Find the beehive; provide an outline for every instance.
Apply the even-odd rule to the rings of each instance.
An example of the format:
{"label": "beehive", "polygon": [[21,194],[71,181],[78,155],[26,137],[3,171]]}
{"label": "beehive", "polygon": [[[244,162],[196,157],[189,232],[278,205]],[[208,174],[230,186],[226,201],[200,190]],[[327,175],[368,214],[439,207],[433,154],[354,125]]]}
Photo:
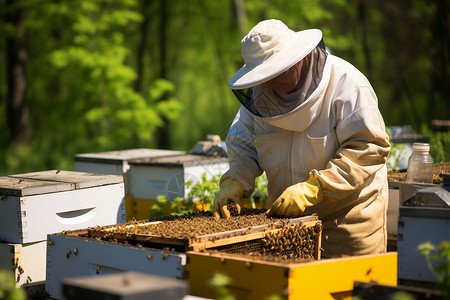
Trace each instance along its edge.
{"label": "beehive", "polygon": [[124,187],[122,176],[96,174],[81,172],[51,170],[46,171],[0,177],[0,253],[0,266],[14,272],[14,278],[17,286],[28,285],[44,281],[46,277],[46,244],[47,234],[52,233],[83,228],[90,226],[115,224],[125,222]]}
{"label": "beehive", "polygon": [[225,288],[236,299],[254,300],[265,299],[275,296],[282,299],[352,299],[353,286],[355,281],[366,282],[374,281],[380,284],[396,286],[397,278],[397,253],[393,252],[382,254],[308,261],[300,263],[269,260],[263,257],[256,257],[245,255],[214,252],[187,252],[187,263],[185,267],[185,275],[189,285],[189,295],[213,299],[218,297],[216,288],[209,283],[211,279],[218,274],[228,277],[230,281]]}
{"label": "beehive", "polygon": [[72,230],[86,228],[90,226],[115,224],[125,222],[124,187],[122,176],[97,174],[81,172],[52,170],[46,171],[0,177],[0,240],[10,243],[27,243],[45,240],[48,233],[60,232],[64,230]]}
{"label": "beehive", "polygon": [[317,216],[309,216],[291,219],[280,219],[267,217],[263,210],[257,210],[243,208],[241,215],[226,219],[216,219],[210,211],[204,212],[203,211],[174,217],[164,217],[159,220],[147,222],[135,222],[114,226],[104,226],[88,229],[88,236],[105,240],[110,240],[148,246],[156,248],[172,248],[183,252],[189,250],[199,251],[207,249],[214,249],[218,251],[270,255],[285,258],[308,259],[320,259],[321,229],[321,223]]}
{"label": "beehive", "polygon": [[21,244],[0,243],[0,269],[9,270],[13,272],[14,279],[17,287],[22,286],[28,286],[45,282],[46,270],[46,241]]}
{"label": "beehive", "polygon": [[[195,184],[199,182],[205,173],[207,179],[211,179],[213,176],[225,173],[229,169],[228,159],[221,157],[214,157],[199,155],[175,155],[173,156],[146,158],[130,161],[129,178],[131,195],[127,197],[127,220],[131,220],[130,215],[138,220],[142,220],[150,218],[151,214],[151,208],[157,201],[158,196],[165,196],[167,200],[172,201],[178,197],[186,197],[191,189],[186,184],[187,180]],[[210,207],[204,207],[205,211]]]}
{"label": "beehive", "polygon": [[[173,278],[184,278],[184,268],[186,261],[186,251],[190,249],[201,251],[207,249],[230,252],[226,247],[237,245],[242,248],[243,244],[257,240],[262,243],[266,235],[278,232],[296,225],[317,229],[321,229],[320,222],[316,216],[308,216],[300,218],[284,220],[269,218],[260,210],[242,209],[243,215],[226,219],[215,219],[210,212],[200,212],[179,216],[169,216],[150,221],[130,222],[119,225],[93,227],[85,230],[60,234],[48,235],[47,278],[46,289],[52,298],[60,299],[61,295],[61,281],[70,277],[104,274],[121,271],[134,271]],[[320,258],[320,232],[318,232],[312,255],[316,258]],[[161,229],[150,231],[148,227],[162,225]],[[216,222],[214,226],[206,221]],[[178,224],[168,224],[174,221]],[[314,259],[310,256],[307,260]]]}
{"label": "beehive", "polygon": [[129,162],[133,160],[178,155],[182,155],[186,153],[182,151],[140,148],[138,149],[132,149],[92,153],[76,154],[74,158],[74,167],[75,171],[96,173],[116,175],[123,175],[125,186],[125,195],[131,195],[128,170],[130,169]]}
{"label": "beehive", "polygon": [[46,282],[45,289],[51,299],[63,299],[62,283],[65,279],[77,277],[105,275],[127,271],[132,271],[172,278],[182,279],[186,257],[185,253],[181,253],[132,245],[98,240],[91,238],[87,238],[87,230],[75,231],[48,235],[47,256],[47,265]]}

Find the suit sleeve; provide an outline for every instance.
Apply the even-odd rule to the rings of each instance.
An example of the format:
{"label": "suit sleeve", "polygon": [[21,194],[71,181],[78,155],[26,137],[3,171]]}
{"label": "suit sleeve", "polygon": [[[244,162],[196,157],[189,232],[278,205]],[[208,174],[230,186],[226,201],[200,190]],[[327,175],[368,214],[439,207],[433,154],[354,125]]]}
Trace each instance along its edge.
{"label": "suit sleeve", "polygon": [[257,162],[257,153],[254,144],[254,125],[252,117],[243,107],[241,107],[234,120],[229,131],[226,141],[230,168],[222,177],[220,182],[229,179],[235,180],[241,183],[244,188],[244,198],[250,197],[255,188],[255,178],[261,175],[263,172]]}
{"label": "suit sleeve", "polygon": [[368,185],[376,172],[380,170],[385,164],[390,150],[389,138],[385,130],[384,122],[377,105],[376,98],[372,101],[359,101],[358,97],[374,97],[373,91],[364,88],[357,91],[353,96],[358,98],[352,103],[366,103],[349,109],[352,113],[345,115],[337,124],[336,131],[340,146],[333,157],[328,163],[324,170],[312,170],[313,175],[321,185],[324,201],[334,201],[345,198],[363,186]]}

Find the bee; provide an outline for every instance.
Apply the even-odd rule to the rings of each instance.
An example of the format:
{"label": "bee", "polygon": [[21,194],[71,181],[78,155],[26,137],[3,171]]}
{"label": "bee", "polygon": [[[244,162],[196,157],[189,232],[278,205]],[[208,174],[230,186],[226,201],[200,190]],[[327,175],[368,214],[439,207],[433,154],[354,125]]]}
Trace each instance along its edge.
{"label": "bee", "polygon": [[75,249],[73,249],[73,253],[76,255],[78,255],[78,251],[75,247]]}
{"label": "bee", "polygon": [[162,260],[166,260],[168,256],[168,253],[166,252],[164,253],[162,258],[164,259]]}
{"label": "bee", "polygon": [[7,197],[7,195],[2,195],[0,199],[0,201],[6,199]]}
{"label": "bee", "polygon": [[51,247],[52,246],[55,244],[53,242],[49,240],[48,243]]}
{"label": "bee", "polygon": [[18,260],[20,260],[16,257],[12,258],[12,264],[15,270],[16,269],[18,268]]}
{"label": "bee", "polygon": [[61,171],[62,170],[56,170],[56,174],[59,174]]}
{"label": "bee", "polygon": [[147,257],[150,261],[152,258],[151,254],[148,254]]}
{"label": "bee", "polygon": [[69,259],[71,252],[69,249],[66,253],[66,258]]}
{"label": "bee", "polygon": [[19,179],[18,184],[19,184],[23,182],[23,179]]}
{"label": "bee", "polygon": [[27,276],[27,278],[28,282],[32,282],[32,278],[29,276]]}
{"label": "bee", "polygon": [[19,272],[17,275],[16,282],[19,282],[21,277],[21,275]]}
{"label": "bee", "polygon": [[100,268],[98,265],[96,269],[96,274],[99,274],[100,272]]}
{"label": "bee", "polygon": [[20,274],[23,274],[24,272],[23,268],[21,267],[23,266],[18,266],[18,270]]}

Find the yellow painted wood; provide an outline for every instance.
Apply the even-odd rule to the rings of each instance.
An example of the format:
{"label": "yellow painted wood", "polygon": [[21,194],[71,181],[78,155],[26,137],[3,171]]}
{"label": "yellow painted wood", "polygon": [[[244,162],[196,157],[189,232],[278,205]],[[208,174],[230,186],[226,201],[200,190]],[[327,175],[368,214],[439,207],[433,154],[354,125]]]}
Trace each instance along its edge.
{"label": "yellow painted wood", "polygon": [[353,287],[355,281],[369,282],[374,281],[380,284],[397,286],[397,252],[392,252],[387,254],[368,256],[352,257],[337,259],[332,259],[319,261],[312,263],[307,263],[300,267],[293,268],[290,273],[289,284],[292,292],[288,299],[351,299],[351,294]]}
{"label": "yellow painted wood", "polygon": [[[130,195],[126,195],[125,200],[126,220],[129,221],[133,219],[138,220],[146,220],[150,218],[151,214],[151,209],[153,205],[158,203],[157,200],[137,199],[134,198]],[[205,210],[209,210],[211,205],[207,204],[203,204],[199,202],[194,202],[193,211]],[[166,206],[166,210],[169,211],[170,209],[170,203],[168,202]]]}
{"label": "yellow painted wood", "polygon": [[397,281],[397,253],[393,252],[384,254],[322,260],[306,263],[284,264],[251,259],[243,256],[209,253],[202,253],[188,252],[188,261],[186,267],[191,295],[209,298],[216,298],[215,290],[209,283],[210,279],[218,272],[231,278],[232,282],[227,288],[237,299],[265,299],[270,296],[276,295],[285,297],[289,299],[351,299],[354,281],[362,281],[366,282],[375,281],[382,284],[395,286]]}
{"label": "yellow painted wood", "polygon": [[188,263],[185,268],[188,272],[187,281],[188,279],[190,290],[188,294],[208,298],[217,299],[216,289],[210,284],[210,280],[217,274],[222,274],[231,278],[232,282],[227,288],[232,295],[239,299],[264,299],[271,295],[282,295],[287,286],[286,268],[271,264],[256,262],[251,262],[247,260],[237,259],[230,259],[226,256],[222,257],[198,254],[188,255]]}

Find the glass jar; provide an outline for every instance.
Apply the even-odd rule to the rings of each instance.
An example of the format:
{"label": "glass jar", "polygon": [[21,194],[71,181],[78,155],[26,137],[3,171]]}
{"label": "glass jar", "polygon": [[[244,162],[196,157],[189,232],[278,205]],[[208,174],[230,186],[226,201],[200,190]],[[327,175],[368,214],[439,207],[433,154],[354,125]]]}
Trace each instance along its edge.
{"label": "glass jar", "polygon": [[407,175],[406,182],[427,183],[433,183],[433,159],[429,153],[430,145],[426,143],[413,143],[413,152],[408,160]]}

